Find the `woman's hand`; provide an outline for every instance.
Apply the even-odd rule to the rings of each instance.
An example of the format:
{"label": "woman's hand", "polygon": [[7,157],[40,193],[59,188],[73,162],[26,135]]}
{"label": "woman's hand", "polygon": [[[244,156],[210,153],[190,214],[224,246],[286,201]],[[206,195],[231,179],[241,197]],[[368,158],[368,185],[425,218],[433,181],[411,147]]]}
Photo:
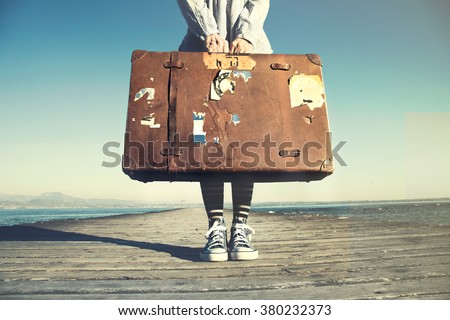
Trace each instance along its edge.
{"label": "woman's hand", "polygon": [[209,53],[228,53],[229,51],[229,46],[228,41],[223,38],[220,34],[214,34],[207,36],[207,37],[205,41],[205,45]]}
{"label": "woman's hand", "polygon": [[227,53],[236,54],[249,53],[253,53],[254,47],[250,42],[243,38],[236,38],[229,47],[228,41],[223,38],[220,34],[213,34],[206,37],[205,45],[209,53]]}
{"label": "woman's hand", "polygon": [[231,44],[230,49],[230,53],[232,54],[249,53],[253,53],[254,48],[252,44],[248,41],[246,39],[240,38],[236,38]]}

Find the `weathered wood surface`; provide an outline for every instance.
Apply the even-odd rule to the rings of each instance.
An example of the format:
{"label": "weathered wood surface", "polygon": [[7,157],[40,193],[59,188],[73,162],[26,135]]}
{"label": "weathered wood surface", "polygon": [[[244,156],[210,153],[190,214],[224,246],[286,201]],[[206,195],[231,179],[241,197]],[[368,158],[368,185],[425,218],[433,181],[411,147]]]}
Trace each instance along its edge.
{"label": "weathered wood surface", "polygon": [[[257,261],[212,263],[201,262],[197,256],[205,241],[206,219],[203,210],[195,208],[166,212],[83,220],[70,220],[0,228],[0,299],[403,299],[450,299],[450,226],[331,217],[290,215],[286,216],[264,213],[252,213],[250,224],[257,232],[252,241],[261,254]],[[227,222],[231,219],[227,211]]]}

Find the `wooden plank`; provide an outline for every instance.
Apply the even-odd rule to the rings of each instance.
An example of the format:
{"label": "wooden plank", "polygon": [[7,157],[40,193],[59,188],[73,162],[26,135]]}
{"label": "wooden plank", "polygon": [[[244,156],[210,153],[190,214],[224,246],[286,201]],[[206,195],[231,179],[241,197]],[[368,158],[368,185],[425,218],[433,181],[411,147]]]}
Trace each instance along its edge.
{"label": "wooden plank", "polygon": [[[75,298],[164,299],[211,299],[340,299],[450,299],[450,225],[430,225],[349,218],[292,215],[288,216],[263,213],[253,215],[250,222],[257,231],[253,242],[260,252],[260,257],[257,261],[214,263],[204,263],[199,260],[198,253],[204,244],[205,218],[202,209],[185,209],[171,212],[52,222],[14,227],[0,227],[0,299],[71,299]],[[227,221],[231,220],[230,212],[226,212]],[[181,219],[182,223],[170,223]]]}
{"label": "wooden plank", "polygon": [[353,283],[318,283],[311,281],[275,281],[268,279],[263,283],[259,280],[249,279],[244,282],[239,279],[214,279],[215,286],[211,287],[208,280],[191,281],[185,282],[177,280],[156,280],[138,281],[128,280],[106,281],[71,281],[51,282],[41,281],[43,284],[31,286],[25,283],[21,284],[16,283],[12,286],[3,290],[8,296],[0,296],[3,299],[48,299],[52,298],[67,299],[83,298],[88,299],[226,299],[284,299],[288,300],[323,299],[424,299],[430,296],[448,299],[450,295],[450,289],[435,291],[436,287],[442,279],[424,279],[399,281],[395,283],[377,282]]}

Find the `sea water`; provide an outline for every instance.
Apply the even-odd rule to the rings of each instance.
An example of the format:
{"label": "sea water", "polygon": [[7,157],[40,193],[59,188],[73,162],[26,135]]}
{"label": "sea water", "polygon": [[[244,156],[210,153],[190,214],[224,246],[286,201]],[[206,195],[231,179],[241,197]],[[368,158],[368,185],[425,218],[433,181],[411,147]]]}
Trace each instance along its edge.
{"label": "sea water", "polygon": [[[347,218],[377,219],[384,221],[414,222],[423,224],[450,225],[450,201],[410,201],[406,202],[363,202],[303,204],[256,204],[252,206],[251,212],[273,212],[274,214],[295,215],[318,216],[329,216]],[[0,209],[0,226],[7,226],[44,221],[67,219],[78,219],[93,218],[129,214],[136,214],[152,212],[159,212],[175,208],[83,208],[69,209],[63,208],[53,209]]]}
{"label": "sea water", "polygon": [[127,214],[136,214],[152,212],[159,212],[170,209],[172,208],[68,208],[28,209],[19,208],[17,209],[0,209],[0,226],[8,226],[45,221],[72,219],[78,219],[95,218]]}
{"label": "sea water", "polygon": [[424,224],[446,225],[450,225],[450,201],[436,201],[416,201],[394,202],[365,202],[353,203],[355,202],[341,203],[301,204],[297,205],[278,205],[280,206],[266,205],[254,206],[252,210],[258,212],[272,212],[279,214],[291,215],[330,216],[345,218],[351,218],[374,219],[385,221],[412,222]]}

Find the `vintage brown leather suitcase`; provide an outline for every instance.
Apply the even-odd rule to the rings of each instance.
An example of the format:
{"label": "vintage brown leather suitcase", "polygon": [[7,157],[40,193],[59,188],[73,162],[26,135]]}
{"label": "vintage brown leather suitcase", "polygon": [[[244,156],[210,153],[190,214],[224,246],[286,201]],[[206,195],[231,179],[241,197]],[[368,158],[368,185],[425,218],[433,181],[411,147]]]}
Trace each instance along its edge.
{"label": "vintage brown leather suitcase", "polygon": [[182,52],[150,52],[137,50],[133,52],[128,111],[122,167],[124,172],[133,179],[145,182],[154,181],[196,181],[216,176],[228,181],[240,174],[256,181],[266,182],[277,181],[304,181],[319,180],[334,172],[320,57],[316,55],[296,55],[266,54],[236,55]]}

